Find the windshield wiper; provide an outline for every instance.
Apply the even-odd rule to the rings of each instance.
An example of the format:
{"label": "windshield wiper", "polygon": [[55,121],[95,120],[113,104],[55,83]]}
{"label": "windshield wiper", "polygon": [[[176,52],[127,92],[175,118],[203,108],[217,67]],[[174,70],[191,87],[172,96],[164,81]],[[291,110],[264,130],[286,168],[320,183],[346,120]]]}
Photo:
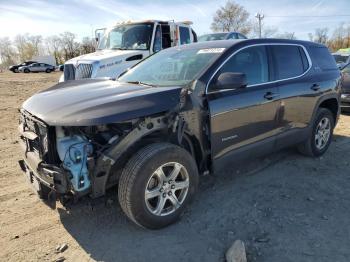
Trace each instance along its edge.
{"label": "windshield wiper", "polygon": [[156,87],[156,85],[151,84],[139,81],[128,81],[125,83],[135,84],[139,85],[143,85],[152,87]]}

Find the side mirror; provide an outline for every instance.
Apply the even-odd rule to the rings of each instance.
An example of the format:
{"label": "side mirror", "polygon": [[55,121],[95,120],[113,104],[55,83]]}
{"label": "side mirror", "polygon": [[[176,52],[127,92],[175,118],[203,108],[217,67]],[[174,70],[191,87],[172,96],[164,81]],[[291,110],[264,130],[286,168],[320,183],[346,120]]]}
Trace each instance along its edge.
{"label": "side mirror", "polygon": [[213,87],[215,90],[230,89],[234,89],[243,88],[247,86],[247,82],[246,75],[243,73],[238,73],[227,72],[220,74],[217,79],[216,82]]}

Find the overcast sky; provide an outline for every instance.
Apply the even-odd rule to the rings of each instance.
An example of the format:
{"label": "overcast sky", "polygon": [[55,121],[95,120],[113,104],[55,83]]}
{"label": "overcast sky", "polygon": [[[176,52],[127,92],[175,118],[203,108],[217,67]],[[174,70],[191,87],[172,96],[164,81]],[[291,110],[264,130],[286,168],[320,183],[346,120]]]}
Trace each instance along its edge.
{"label": "overcast sky", "polygon": [[[108,26],[118,21],[129,20],[152,19],[176,20],[177,21],[190,20],[194,22],[193,27],[199,35],[210,32],[210,26],[213,15],[218,8],[225,4],[226,0],[116,0],[57,0],[51,1],[29,0],[18,0],[14,1],[0,0],[0,36],[13,36],[24,33],[39,34],[46,36],[67,31],[71,31],[80,37],[92,35],[92,29]],[[350,0],[248,0],[235,0],[240,4],[245,7],[252,17],[257,12],[262,12],[266,16],[264,20],[265,25],[278,27],[279,33],[288,32],[294,32],[299,39],[308,39],[307,34],[320,27],[327,27],[331,29],[343,22],[350,25]],[[272,16],[295,16],[293,17],[270,17]]]}

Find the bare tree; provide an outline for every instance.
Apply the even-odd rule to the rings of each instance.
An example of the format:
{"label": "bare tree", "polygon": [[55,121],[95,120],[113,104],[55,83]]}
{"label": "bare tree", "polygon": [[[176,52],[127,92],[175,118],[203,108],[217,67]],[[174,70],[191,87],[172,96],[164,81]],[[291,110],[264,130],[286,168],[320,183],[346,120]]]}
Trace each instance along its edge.
{"label": "bare tree", "polygon": [[61,46],[62,42],[60,38],[56,35],[52,35],[54,36],[47,37],[45,40],[46,46],[49,54],[54,56],[57,65],[58,64],[62,64],[64,61],[62,57]]}
{"label": "bare tree", "polygon": [[345,46],[345,42],[347,41],[344,41],[346,36],[345,28],[344,27],[344,23],[341,23],[338,27],[334,29],[333,34],[332,40],[330,44],[331,49],[335,50],[335,51],[341,48],[347,47]]}
{"label": "bare tree", "polygon": [[61,43],[63,51],[64,59],[67,60],[79,55],[80,54],[79,49],[80,46],[78,42],[75,41],[76,37],[76,35],[70,32],[65,32],[61,34],[60,35]]}
{"label": "bare tree", "polygon": [[25,35],[16,35],[14,39],[14,46],[16,47],[18,54],[20,62],[21,61],[30,60],[33,55],[32,51],[28,46],[27,40]]}
{"label": "bare tree", "polygon": [[95,51],[95,41],[89,37],[84,37],[82,40],[80,50],[81,48],[81,54],[86,54],[91,53]]}
{"label": "bare tree", "polygon": [[284,39],[289,39],[293,40],[297,39],[295,35],[295,32],[284,32],[284,33],[276,35],[277,38]]}
{"label": "bare tree", "polygon": [[3,37],[1,38],[0,39],[0,58],[1,66],[3,67],[7,67],[11,65],[16,63],[16,53],[9,38],[7,37]]}
{"label": "bare tree", "polygon": [[240,32],[244,34],[248,34],[252,28],[251,24],[249,20],[249,13],[240,5],[232,1],[228,1],[225,5],[220,7],[216,12],[213,18],[213,21],[211,25],[211,29],[215,32],[221,31],[226,32],[232,31],[236,31]]}
{"label": "bare tree", "polygon": [[322,44],[326,44],[328,40],[328,33],[329,29],[327,28],[317,28],[315,31],[315,36],[313,40],[315,42]]}
{"label": "bare tree", "polygon": [[33,49],[34,56],[39,56],[42,52],[41,53],[43,38],[41,35],[31,35],[33,36],[27,35],[27,41],[30,46],[31,44],[32,51]]}

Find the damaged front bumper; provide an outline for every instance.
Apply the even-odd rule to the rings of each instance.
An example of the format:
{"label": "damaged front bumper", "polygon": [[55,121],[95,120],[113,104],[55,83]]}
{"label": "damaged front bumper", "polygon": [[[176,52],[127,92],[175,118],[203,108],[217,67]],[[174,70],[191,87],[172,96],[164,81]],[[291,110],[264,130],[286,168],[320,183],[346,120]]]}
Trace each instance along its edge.
{"label": "damaged front bumper", "polygon": [[70,174],[63,169],[56,166],[44,164],[38,155],[34,152],[26,152],[26,145],[22,140],[20,143],[22,148],[25,153],[23,159],[19,160],[19,165],[21,169],[24,173],[28,181],[32,186],[35,192],[44,200],[46,200],[48,205],[53,208],[56,206],[56,200],[64,200],[63,202],[72,197],[75,197],[71,193],[71,187],[68,178]]}

